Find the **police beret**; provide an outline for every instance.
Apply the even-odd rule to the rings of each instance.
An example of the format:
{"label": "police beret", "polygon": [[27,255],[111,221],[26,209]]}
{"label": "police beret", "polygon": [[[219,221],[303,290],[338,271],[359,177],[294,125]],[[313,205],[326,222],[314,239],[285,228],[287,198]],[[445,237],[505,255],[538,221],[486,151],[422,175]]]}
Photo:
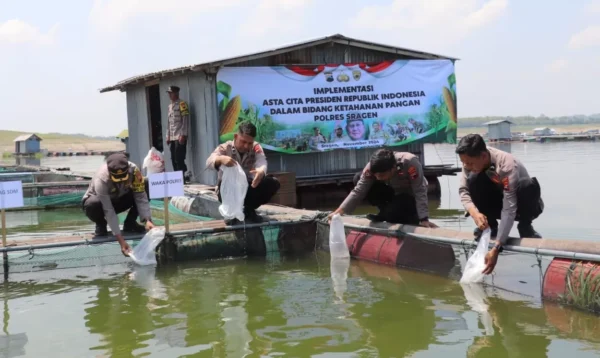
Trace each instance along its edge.
{"label": "police beret", "polygon": [[128,175],[129,163],[128,159],[125,153],[120,152],[114,153],[107,157],[106,161],[108,170],[113,181],[123,181],[128,179]]}
{"label": "police beret", "polygon": [[173,92],[178,93],[180,90],[181,89],[177,86],[169,86],[167,92]]}

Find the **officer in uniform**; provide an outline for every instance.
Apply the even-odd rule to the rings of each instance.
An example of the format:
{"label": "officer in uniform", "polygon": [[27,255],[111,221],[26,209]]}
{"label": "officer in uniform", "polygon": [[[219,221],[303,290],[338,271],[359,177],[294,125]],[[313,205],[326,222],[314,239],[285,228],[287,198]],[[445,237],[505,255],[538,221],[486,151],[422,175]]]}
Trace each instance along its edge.
{"label": "officer in uniform", "polygon": [[[123,232],[142,233],[153,228],[147,190],[147,185],[139,169],[135,164],[128,161],[127,156],[120,152],[109,156],[106,161],[95,175],[82,199],[82,208],[88,218],[96,224],[95,235],[100,236],[108,236],[107,223],[120,243],[123,255],[129,256],[130,248],[126,242],[120,229],[117,214],[129,210],[123,226]],[[136,220],[139,215],[145,226],[138,224]]]}
{"label": "officer in uniform", "polygon": [[168,108],[168,129],[166,141],[169,146],[173,168],[174,171],[182,171],[187,183],[188,179],[186,175],[187,171],[187,167],[185,162],[187,145],[187,139],[189,134],[190,120],[190,116],[188,104],[179,98],[179,94],[180,88],[176,86],[170,86],[167,91],[171,102]]}
{"label": "officer in uniform", "polygon": [[438,226],[429,221],[427,188],[429,184],[423,174],[423,169],[418,159],[414,154],[406,152],[396,152],[386,149],[381,149],[374,153],[362,172],[357,173],[354,178],[355,187],[343,202],[338,209],[330,214],[329,218],[336,214],[349,214],[353,212],[358,204],[366,197],[370,204],[379,208],[379,213],[375,215],[371,214],[367,216],[371,221],[386,221],[392,223],[397,223],[434,228]]}
{"label": "officer in uniform", "polygon": [[[244,122],[239,125],[233,141],[228,141],[218,146],[209,157],[206,162],[206,167],[218,171],[218,177],[217,194],[220,202],[221,201],[220,188],[222,176],[222,172],[219,168],[223,165],[230,167],[239,163],[246,174],[248,178],[249,185],[244,202],[244,214],[247,219],[256,222],[261,222],[262,218],[256,214],[256,209],[262,205],[267,204],[280,188],[280,184],[278,180],[271,176],[267,176],[267,160],[263,150],[260,144],[254,141],[256,134],[256,128],[251,122]],[[235,219],[227,222],[228,224],[232,224],[237,221]]]}
{"label": "officer in uniform", "polygon": [[496,237],[496,245],[488,253],[485,260],[487,266],[483,273],[490,274],[496,265],[498,255],[502,250],[502,246],[506,244],[515,220],[519,222],[517,228],[521,238],[542,238],[533,228],[532,223],[543,211],[544,205],[541,195],[540,185],[535,177],[530,177],[524,165],[511,154],[494,148],[488,148],[483,138],[477,134],[469,134],[461,139],[455,151],[460,157],[463,167],[460,181],[459,192],[463,206],[476,223],[475,236],[479,237],[484,229],[491,228],[491,237]]}

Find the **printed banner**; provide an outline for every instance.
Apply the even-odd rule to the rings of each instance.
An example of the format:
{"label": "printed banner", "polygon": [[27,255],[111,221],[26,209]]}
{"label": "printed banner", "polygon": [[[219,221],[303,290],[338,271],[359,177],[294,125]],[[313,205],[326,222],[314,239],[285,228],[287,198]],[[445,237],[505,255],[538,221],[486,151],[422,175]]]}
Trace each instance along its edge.
{"label": "printed banner", "polygon": [[457,126],[456,93],[454,63],[449,60],[398,60],[369,65],[362,64],[326,65],[313,67],[299,66],[252,67],[226,67],[218,71],[217,86],[220,121],[220,143],[232,140],[240,122],[249,121],[257,126],[256,140],[266,149],[290,154],[342,149],[387,146],[398,146],[416,142],[431,143],[455,143]]}

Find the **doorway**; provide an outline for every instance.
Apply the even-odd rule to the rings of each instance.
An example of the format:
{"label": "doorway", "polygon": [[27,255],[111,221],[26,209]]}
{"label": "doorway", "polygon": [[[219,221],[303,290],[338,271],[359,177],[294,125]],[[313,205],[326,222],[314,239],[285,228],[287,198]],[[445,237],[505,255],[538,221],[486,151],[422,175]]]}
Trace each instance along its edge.
{"label": "doorway", "polygon": [[148,106],[148,110],[150,126],[150,137],[151,145],[159,151],[163,153],[163,137],[161,116],[160,97],[159,86],[160,85],[157,84],[146,87],[147,94]]}

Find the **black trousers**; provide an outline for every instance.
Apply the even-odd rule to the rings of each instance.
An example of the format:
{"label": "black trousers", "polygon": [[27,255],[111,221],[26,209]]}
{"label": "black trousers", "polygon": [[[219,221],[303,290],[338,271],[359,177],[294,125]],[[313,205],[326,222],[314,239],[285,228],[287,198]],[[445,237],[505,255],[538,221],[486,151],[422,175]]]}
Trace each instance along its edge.
{"label": "black trousers", "polygon": [[[107,222],[105,218],[103,206],[98,196],[92,195],[82,202],[82,208],[87,217],[93,222],[101,226],[106,226]],[[133,193],[131,190],[130,192],[117,200],[111,200],[113,206],[116,213],[118,214],[129,210],[124,223],[132,223],[136,221],[139,215],[139,212],[135,202]],[[148,182],[145,178],[145,192],[149,197],[149,189]]]}
{"label": "black trousers", "polygon": [[[496,221],[500,219],[503,206],[503,197],[504,195],[502,187],[496,184],[484,173],[473,174],[467,179],[467,183],[472,200],[477,209],[488,218],[488,222],[491,228],[496,228],[498,224]],[[541,201],[541,189],[537,180],[534,176],[533,178],[525,178],[520,180],[517,192],[517,212],[515,220],[521,225],[530,225],[543,211],[543,207]]]}
{"label": "black trousers", "polygon": [[174,140],[176,141],[171,141],[169,145],[170,147],[172,166],[173,164],[173,171],[182,171],[185,177],[187,171],[187,167],[185,163],[186,156],[187,142],[184,144],[180,144],[178,140]]}
{"label": "black trousers", "polygon": [[[244,202],[244,211],[245,215],[253,212],[262,205],[267,204],[280,188],[280,183],[274,176],[266,175],[256,188],[252,188],[250,180]],[[221,203],[222,201],[220,190],[220,182],[219,185],[219,191],[218,198]]]}
{"label": "black trousers", "polygon": [[[392,187],[380,181],[375,181],[366,196],[367,201],[370,205],[378,207],[381,219],[390,223],[395,223],[411,225],[418,225],[420,221],[418,215],[415,197],[407,193],[396,194]],[[353,181],[356,186],[361,176],[362,172],[358,172],[354,177]]]}

